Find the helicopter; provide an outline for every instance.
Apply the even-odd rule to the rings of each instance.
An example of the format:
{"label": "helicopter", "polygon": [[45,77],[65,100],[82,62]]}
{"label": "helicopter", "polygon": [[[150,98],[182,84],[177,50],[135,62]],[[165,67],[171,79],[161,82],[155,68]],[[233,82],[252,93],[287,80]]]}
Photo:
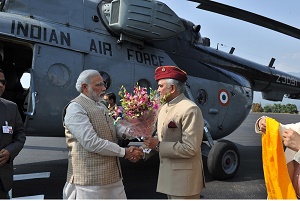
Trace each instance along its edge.
{"label": "helicopter", "polygon": [[[2,58],[1,65],[8,81],[2,97],[13,101],[17,103],[23,119],[27,134],[31,136],[45,136],[60,137],[64,136],[64,129],[62,125],[62,110],[68,102],[79,94],[74,87],[79,74],[86,69],[95,69],[99,71],[105,81],[108,90],[117,93],[122,85],[129,91],[137,84],[142,87],[156,88],[157,84],[154,78],[154,71],[158,66],[169,65],[177,66],[187,72],[186,95],[200,107],[205,122],[202,152],[207,158],[207,164],[210,174],[216,179],[224,180],[234,177],[240,166],[240,155],[237,147],[232,141],[221,139],[229,135],[239,127],[246,118],[251,110],[254,90],[261,92],[265,100],[280,101],[285,97],[292,99],[300,99],[300,78],[273,68],[274,58],[270,61],[269,65],[263,65],[234,55],[234,47],[229,53],[210,47],[210,38],[202,37],[200,33],[201,26],[180,17],[164,3],[154,0],[66,0],[62,1],[34,0],[0,0],[0,54]],[[208,0],[189,0],[200,4],[197,8],[214,11],[227,10],[227,15],[238,11],[238,16],[246,16],[244,20],[253,19],[252,23],[259,23],[263,19],[265,23],[260,25],[296,38],[300,39],[299,29],[278,22],[246,11]],[[26,90],[20,85],[20,79],[24,73],[30,73],[30,87]],[[276,24],[275,28],[270,25]]]}

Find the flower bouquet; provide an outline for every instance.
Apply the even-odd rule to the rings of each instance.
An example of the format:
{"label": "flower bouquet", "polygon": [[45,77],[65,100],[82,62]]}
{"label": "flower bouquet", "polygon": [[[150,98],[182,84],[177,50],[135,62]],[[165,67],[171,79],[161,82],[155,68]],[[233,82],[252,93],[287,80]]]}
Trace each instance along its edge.
{"label": "flower bouquet", "polygon": [[150,87],[150,93],[147,92],[147,88],[141,87],[137,85],[133,89],[133,94],[129,93],[123,85],[118,93],[121,97],[121,101],[122,110],[115,111],[117,117],[115,123],[119,123],[128,128],[130,128],[127,135],[132,138],[139,138],[152,136],[153,133],[156,129],[156,125],[157,117],[160,107],[160,100],[156,98],[156,90],[152,90]]}

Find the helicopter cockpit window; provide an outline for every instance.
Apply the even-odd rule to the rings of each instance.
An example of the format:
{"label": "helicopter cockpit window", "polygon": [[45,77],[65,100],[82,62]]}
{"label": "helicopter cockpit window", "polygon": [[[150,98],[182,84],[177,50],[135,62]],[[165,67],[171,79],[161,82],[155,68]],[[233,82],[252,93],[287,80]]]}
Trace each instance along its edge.
{"label": "helicopter cockpit window", "polygon": [[198,89],[196,100],[197,98],[198,103],[202,105],[204,105],[207,101],[207,96],[208,96],[206,91],[204,89],[200,89],[199,91]]}
{"label": "helicopter cockpit window", "polygon": [[105,84],[106,84],[106,90],[110,88],[111,84],[111,78],[109,74],[103,71],[99,71],[99,72],[103,79]]}

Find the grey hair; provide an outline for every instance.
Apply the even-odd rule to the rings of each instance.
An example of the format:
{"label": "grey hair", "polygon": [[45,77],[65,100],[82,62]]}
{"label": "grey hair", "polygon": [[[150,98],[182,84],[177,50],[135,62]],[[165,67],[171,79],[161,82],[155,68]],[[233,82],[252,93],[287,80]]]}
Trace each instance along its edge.
{"label": "grey hair", "polygon": [[180,94],[185,92],[185,83],[183,83],[175,79],[173,79],[169,78],[165,80],[167,81],[169,87],[173,84],[175,85],[178,93]]}
{"label": "grey hair", "polygon": [[85,70],[81,72],[77,80],[76,85],[76,87],[75,85],[77,91],[81,93],[82,91],[82,84],[90,84],[90,82],[91,78],[97,75],[101,75],[100,74],[97,70],[88,69],[90,70]]}

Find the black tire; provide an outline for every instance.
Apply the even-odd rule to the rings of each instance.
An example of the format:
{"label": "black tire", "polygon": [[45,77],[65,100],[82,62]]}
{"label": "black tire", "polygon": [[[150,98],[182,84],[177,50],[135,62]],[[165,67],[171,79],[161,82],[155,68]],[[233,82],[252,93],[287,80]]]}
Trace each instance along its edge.
{"label": "black tire", "polygon": [[234,143],[230,141],[226,140],[221,140],[214,144],[208,155],[207,164],[207,165],[209,173],[213,176],[214,179],[221,180],[225,180],[234,177],[237,172],[239,168],[240,162],[240,155],[238,149]]}

